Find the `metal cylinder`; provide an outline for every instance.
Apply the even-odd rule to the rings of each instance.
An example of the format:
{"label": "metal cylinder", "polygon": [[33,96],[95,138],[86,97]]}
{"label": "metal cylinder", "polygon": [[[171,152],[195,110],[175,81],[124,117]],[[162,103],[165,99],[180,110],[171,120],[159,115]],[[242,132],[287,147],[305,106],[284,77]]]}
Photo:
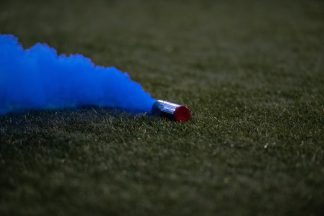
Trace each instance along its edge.
{"label": "metal cylinder", "polygon": [[164,117],[178,122],[185,122],[191,119],[192,114],[191,113],[191,112],[186,106],[177,104],[162,100],[158,100],[153,104],[152,109],[152,114],[158,116]]}

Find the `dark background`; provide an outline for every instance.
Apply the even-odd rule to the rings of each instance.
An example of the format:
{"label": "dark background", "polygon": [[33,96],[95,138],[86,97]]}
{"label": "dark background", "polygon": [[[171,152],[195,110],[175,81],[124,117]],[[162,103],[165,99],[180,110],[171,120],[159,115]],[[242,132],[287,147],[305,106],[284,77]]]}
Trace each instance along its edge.
{"label": "dark background", "polygon": [[26,48],[37,42],[44,42],[58,49],[59,53],[80,53],[89,57],[97,64],[117,67],[127,72],[156,98],[187,104],[194,112],[193,120],[185,124],[178,124],[162,119],[147,117],[131,117],[124,114],[115,115],[105,109],[93,109],[38,111],[0,116],[0,215],[243,215],[323,215],[324,193],[324,74],[323,58],[324,50],[324,2],[317,0],[278,1],[252,0],[242,1],[182,0],[151,1],[147,0],[91,1],[8,1],[0,0],[0,33],[8,33],[16,35]]}

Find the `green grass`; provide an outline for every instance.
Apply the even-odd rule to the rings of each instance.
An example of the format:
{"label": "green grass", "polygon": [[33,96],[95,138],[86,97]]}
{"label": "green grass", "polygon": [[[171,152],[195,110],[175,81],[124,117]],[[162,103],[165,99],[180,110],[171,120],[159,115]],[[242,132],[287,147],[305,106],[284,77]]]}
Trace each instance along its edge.
{"label": "green grass", "polygon": [[67,3],[56,1],[4,1],[0,1],[0,33],[11,33],[17,35],[26,47],[40,41],[55,47],[62,53],[83,53],[98,64],[115,66],[127,72],[156,98],[187,104],[194,111],[193,119],[189,123],[179,124],[162,119],[147,117],[131,117],[124,114],[116,114],[104,109],[93,109],[41,111],[0,116],[0,215],[323,215],[324,208],[324,2],[317,0],[280,1],[250,0],[244,1],[182,0],[154,1],[145,0],[99,1],[71,1]]}

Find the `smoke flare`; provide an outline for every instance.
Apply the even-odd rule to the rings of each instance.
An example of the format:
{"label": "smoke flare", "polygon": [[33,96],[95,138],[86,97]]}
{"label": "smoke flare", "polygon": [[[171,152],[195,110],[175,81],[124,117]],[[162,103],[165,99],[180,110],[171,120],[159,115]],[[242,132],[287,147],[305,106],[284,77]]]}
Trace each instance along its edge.
{"label": "smoke flare", "polygon": [[155,100],[146,92],[142,88],[139,84],[131,80],[127,73],[122,72],[113,67],[96,66],[90,59],[78,54],[68,55],[58,55],[55,49],[45,44],[38,43],[28,49],[24,49],[15,37],[11,35],[0,35],[0,115],[12,112],[35,109],[49,109],[76,108],[82,106],[95,106],[111,108],[129,112],[134,114],[150,112]]}

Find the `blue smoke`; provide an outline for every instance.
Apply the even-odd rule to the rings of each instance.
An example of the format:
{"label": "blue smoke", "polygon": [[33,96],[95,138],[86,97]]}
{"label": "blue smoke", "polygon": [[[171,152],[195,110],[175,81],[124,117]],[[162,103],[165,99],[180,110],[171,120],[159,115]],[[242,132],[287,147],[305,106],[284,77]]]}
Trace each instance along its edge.
{"label": "blue smoke", "polygon": [[43,44],[39,43],[28,49],[24,49],[19,43],[16,37],[9,35],[0,35],[0,115],[12,112],[35,109],[50,109],[73,108],[84,106],[96,106],[122,110],[135,114],[150,112],[152,106],[155,101],[149,94],[145,92],[139,84],[131,80],[128,75],[113,67],[96,66],[90,59],[78,54],[66,56],[67,55],[58,55],[55,49]]}

